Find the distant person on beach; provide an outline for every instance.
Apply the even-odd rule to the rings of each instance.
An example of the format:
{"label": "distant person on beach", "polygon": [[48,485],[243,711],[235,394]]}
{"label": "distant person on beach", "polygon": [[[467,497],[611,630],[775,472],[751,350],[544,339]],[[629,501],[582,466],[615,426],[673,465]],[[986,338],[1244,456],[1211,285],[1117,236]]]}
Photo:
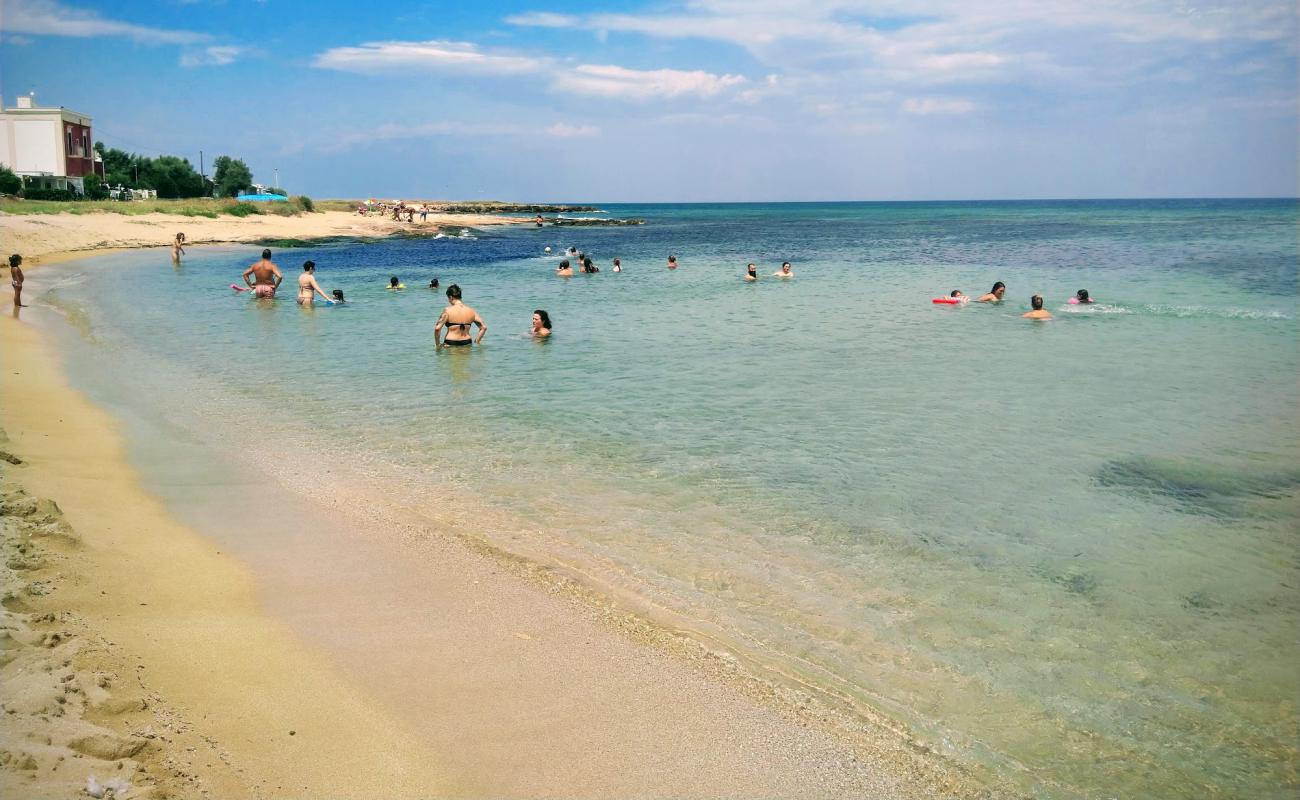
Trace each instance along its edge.
{"label": "distant person on beach", "polygon": [[618,258],[614,258],[612,264],[612,272],[622,272],[621,264],[621,260]]}
{"label": "distant person on beach", "polygon": [[25,278],[20,266],[23,260],[21,255],[14,254],[9,257],[9,261],[11,276],[11,286],[14,291],[14,296],[13,303],[14,307],[26,307],[21,301],[21,294]]}
{"label": "distant person on beach", "polygon": [[421,222],[427,221],[427,217],[429,210],[427,204],[422,204],[420,208],[420,214]]}
{"label": "distant person on beach", "polygon": [[572,277],[574,274],[569,259],[563,259],[559,264],[556,271],[556,275],[563,277]]}
{"label": "distant person on beach", "polygon": [[1001,302],[1005,293],[1006,287],[1002,281],[998,281],[993,286],[989,292],[978,298],[977,302],[986,303],[992,303]]}
{"label": "distant person on beach", "polygon": [[398,276],[391,276],[389,284],[386,288],[391,291],[398,290],[402,290],[406,288],[405,285],[400,282]]}
{"label": "distant person on beach", "polygon": [[789,278],[795,277],[791,269],[791,265],[788,261],[783,263],[781,269],[773,274],[774,277]]}
{"label": "distant person on beach", "polygon": [[[264,249],[260,261],[247,268],[242,275],[244,282],[254,291],[254,295],[259,298],[273,298],[284,277],[278,268],[271,260],[271,253],[270,249]],[[250,280],[251,276],[255,280]]]}
{"label": "distant person on beach", "polygon": [[754,282],[758,280],[756,268],[756,264],[751,262],[747,264],[747,270],[744,279],[747,282]]}
{"label": "distant person on beach", "polygon": [[173,262],[178,264],[184,252],[183,246],[185,242],[185,233],[177,233],[172,244],[172,258]]}
{"label": "distant person on beach", "polygon": [[[434,327],[435,347],[454,347],[480,343],[488,330],[486,325],[475,310],[462,302],[462,293],[459,285],[453,284],[445,291],[449,302]],[[471,325],[477,325],[479,330],[476,338],[471,339],[470,332]],[[443,341],[439,341],[445,327],[447,336]]]}
{"label": "distant person on beach", "polygon": [[340,289],[334,289],[332,292],[332,300],[334,304],[345,304],[344,292]]}
{"label": "distant person on beach", "polygon": [[670,270],[674,270],[678,268],[677,257],[674,255],[669,255],[667,261],[667,268]]}
{"label": "distant person on beach", "polygon": [[1031,310],[1022,315],[1023,318],[1035,320],[1048,320],[1052,319],[1052,315],[1043,308],[1044,301],[1042,296],[1036,294],[1031,297]]}
{"label": "distant person on beach", "polygon": [[531,332],[533,337],[542,338],[547,337],[551,334],[552,324],[549,315],[545,310],[538,309],[534,311],[532,318],[532,327]]}
{"label": "distant person on beach", "polygon": [[1076,296],[1068,301],[1071,304],[1091,304],[1095,302],[1090,297],[1088,290],[1084,289],[1077,290]]}
{"label": "distant person on beach", "polygon": [[440,285],[438,277],[435,276],[429,283],[429,289],[438,289]]}
{"label": "distant person on beach", "polygon": [[314,261],[309,260],[303,263],[303,274],[298,277],[298,289],[297,304],[308,306],[312,305],[317,294],[324,300],[329,301],[330,297],[326,295],[317,282],[315,275],[315,266]]}

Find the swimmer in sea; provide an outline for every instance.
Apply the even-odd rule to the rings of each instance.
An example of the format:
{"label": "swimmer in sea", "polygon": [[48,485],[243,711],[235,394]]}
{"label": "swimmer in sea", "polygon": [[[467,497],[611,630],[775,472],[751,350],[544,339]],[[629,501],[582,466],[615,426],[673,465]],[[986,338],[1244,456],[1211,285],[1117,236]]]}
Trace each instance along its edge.
{"label": "swimmer in sea", "polygon": [[345,303],[344,292],[340,289],[334,289],[332,292],[332,302],[337,305]]}
{"label": "swimmer in sea", "polygon": [[677,257],[674,255],[669,255],[667,261],[667,268],[670,270],[674,270],[678,268]]}
{"label": "swimmer in sea", "polygon": [[21,301],[21,294],[25,278],[20,266],[23,260],[21,255],[14,254],[9,257],[9,262],[11,274],[11,286],[14,291],[14,295],[13,304],[15,308],[22,307],[26,307]]}
{"label": "swimmer in sea", "polygon": [[754,282],[758,280],[756,269],[756,264],[751,262],[747,264],[747,271],[744,277],[745,282]]}
{"label": "swimmer in sea", "polygon": [[184,253],[183,246],[185,242],[185,233],[177,233],[172,244],[172,259],[174,263],[179,264],[181,257]]}
{"label": "swimmer in sea", "polygon": [[533,312],[531,333],[533,337],[540,338],[547,337],[551,335],[552,324],[548,314],[545,310],[538,309]]}
{"label": "swimmer in sea", "polygon": [[[283,275],[271,259],[271,253],[270,249],[264,249],[260,261],[247,268],[242,275],[244,281],[254,292],[254,296],[258,298],[273,298],[279,286],[283,279]],[[255,280],[250,280],[251,276]]]}
{"label": "swimmer in sea", "polygon": [[556,275],[563,277],[572,277],[574,273],[569,260],[564,258],[559,264],[556,271]]}
{"label": "swimmer in sea", "polygon": [[612,264],[612,272],[622,272],[621,264],[621,260],[618,258],[614,258]]}
{"label": "swimmer in sea", "polygon": [[438,277],[435,276],[429,283],[429,289],[438,289],[440,285]]}
{"label": "swimmer in sea", "polygon": [[1043,299],[1041,295],[1033,295],[1031,298],[1031,304],[1032,310],[1022,315],[1023,318],[1035,320],[1048,320],[1052,319],[1052,315],[1043,308]]}
{"label": "swimmer in sea", "polygon": [[298,287],[297,304],[307,306],[312,305],[317,294],[324,300],[329,301],[330,297],[326,295],[317,282],[315,276],[315,266],[314,261],[309,260],[303,263],[303,274],[298,277]]}
{"label": "swimmer in sea", "polygon": [[949,296],[951,298],[957,300],[962,304],[968,303],[970,299],[969,297],[959,290],[952,290]]}
{"label": "swimmer in sea", "polygon": [[1090,297],[1088,290],[1084,289],[1077,290],[1077,292],[1075,297],[1070,300],[1070,304],[1091,304],[1095,302]]}
{"label": "swimmer in sea", "polygon": [[593,260],[588,256],[583,258],[582,267],[582,271],[586,273],[596,273],[600,272],[599,268],[595,266]]}
{"label": "swimmer in sea", "polygon": [[792,278],[794,275],[792,271],[790,262],[783,262],[780,271],[773,273],[773,276],[784,278]]}
{"label": "swimmer in sea", "polygon": [[993,285],[990,291],[978,298],[977,302],[986,303],[992,303],[1001,302],[1005,293],[1006,287],[1003,282],[999,281]]}
{"label": "swimmer in sea", "polygon": [[[446,291],[449,303],[440,316],[435,326],[434,335],[436,347],[451,347],[466,346],[481,342],[487,331],[486,325],[475,310],[462,302],[462,292],[458,285],[452,284]],[[477,325],[479,330],[476,338],[471,339],[470,332],[471,325]],[[446,338],[440,342],[444,327],[446,331]]]}
{"label": "swimmer in sea", "polygon": [[386,288],[391,291],[396,290],[402,290],[406,288],[399,280],[398,276],[391,276],[389,284]]}

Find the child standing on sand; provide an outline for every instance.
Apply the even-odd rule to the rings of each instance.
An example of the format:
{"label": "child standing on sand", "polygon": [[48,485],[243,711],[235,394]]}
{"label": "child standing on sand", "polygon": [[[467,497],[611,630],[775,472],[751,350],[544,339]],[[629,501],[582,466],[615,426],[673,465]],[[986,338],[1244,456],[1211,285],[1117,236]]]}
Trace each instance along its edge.
{"label": "child standing on sand", "polygon": [[11,285],[14,291],[14,298],[13,303],[15,307],[26,307],[21,302],[21,294],[24,281],[24,274],[20,267],[22,260],[21,255],[14,254],[9,257],[9,261],[11,274]]}

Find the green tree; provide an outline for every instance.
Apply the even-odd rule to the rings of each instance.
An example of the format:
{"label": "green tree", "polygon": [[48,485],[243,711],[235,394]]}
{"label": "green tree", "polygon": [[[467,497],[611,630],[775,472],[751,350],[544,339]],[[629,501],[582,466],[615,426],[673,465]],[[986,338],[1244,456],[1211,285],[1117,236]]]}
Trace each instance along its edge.
{"label": "green tree", "polygon": [[203,196],[205,187],[203,179],[188,160],[173,156],[160,156],[155,159],[147,159],[145,167],[142,171],[142,182],[150,183],[150,187],[158,191],[159,197],[168,198],[187,198]]}
{"label": "green tree", "polygon": [[7,167],[0,165],[0,194],[18,194],[23,187],[22,179]]}
{"label": "green tree", "polygon": [[107,198],[109,193],[103,184],[103,180],[98,175],[92,174],[84,177],[83,182],[85,199],[92,200],[102,200]]}
{"label": "green tree", "polygon": [[251,171],[245,163],[241,160],[222,155],[217,157],[214,163],[214,174],[213,179],[218,195],[225,197],[234,197],[252,184],[252,176]]}

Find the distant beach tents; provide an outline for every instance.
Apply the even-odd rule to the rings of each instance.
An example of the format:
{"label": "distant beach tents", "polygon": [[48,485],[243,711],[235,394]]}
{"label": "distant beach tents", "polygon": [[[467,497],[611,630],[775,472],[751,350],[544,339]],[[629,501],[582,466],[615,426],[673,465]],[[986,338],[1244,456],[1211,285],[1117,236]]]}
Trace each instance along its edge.
{"label": "distant beach tents", "polygon": [[242,202],[275,202],[277,201],[284,202],[288,200],[286,196],[275,194],[262,193],[258,194],[240,194],[235,199]]}

